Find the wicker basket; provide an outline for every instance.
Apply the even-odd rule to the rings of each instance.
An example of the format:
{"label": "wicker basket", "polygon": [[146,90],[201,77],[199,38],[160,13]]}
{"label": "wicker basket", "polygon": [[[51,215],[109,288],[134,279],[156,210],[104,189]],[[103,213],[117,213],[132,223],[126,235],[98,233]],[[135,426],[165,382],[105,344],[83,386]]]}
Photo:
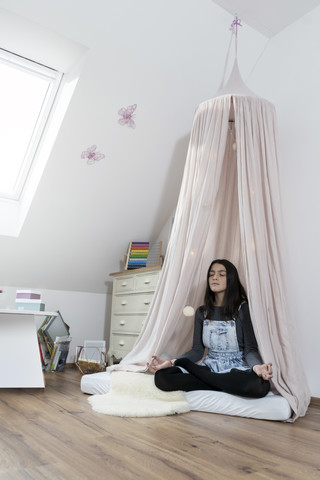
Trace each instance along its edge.
{"label": "wicker basket", "polygon": [[76,359],[75,361],[76,365],[82,374],[88,374],[101,372],[105,370],[107,365],[106,358],[106,352],[101,352],[100,348],[94,347],[90,347],[78,346],[76,350]]}

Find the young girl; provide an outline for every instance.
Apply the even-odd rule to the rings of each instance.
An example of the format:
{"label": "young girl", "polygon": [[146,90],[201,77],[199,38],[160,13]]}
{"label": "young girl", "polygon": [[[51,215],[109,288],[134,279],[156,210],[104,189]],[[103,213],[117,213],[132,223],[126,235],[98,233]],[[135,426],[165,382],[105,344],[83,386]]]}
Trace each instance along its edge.
{"label": "young girl", "polygon": [[[212,261],[207,276],[207,287],[205,295],[205,304],[197,309],[195,316],[194,336],[192,349],[173,361],[154,356],[147,366],[155,372],[155,383],[158,388],[166,391],[181,390],[185,391],[200,390],[216,390],[247,397],[258,398],[265,396],[271,387],[269,381],[272,377],[272,363],[262,363],[258,349],[251,321],[245,290],[240,281],[237,269],[230,261],[221,259]],[[206,347],[208,349],[205,358],[198,364],[202,358]]]}

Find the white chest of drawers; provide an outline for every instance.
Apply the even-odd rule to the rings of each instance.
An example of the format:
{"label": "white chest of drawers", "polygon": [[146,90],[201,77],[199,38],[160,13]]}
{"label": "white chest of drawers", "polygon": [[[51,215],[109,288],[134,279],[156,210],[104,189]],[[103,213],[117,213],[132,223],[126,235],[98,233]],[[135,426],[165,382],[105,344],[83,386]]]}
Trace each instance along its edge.
{"label": "white chest of drawers", "polygon": [[161,267],[157,266],[110,274],[113,278],[113,287],[111,319],[109,349],[108,352],[108,365],[112,364],[115,358],[118,360],[123,358],[133,347],[138,337],[151,304],[152,300],[159,278]]}

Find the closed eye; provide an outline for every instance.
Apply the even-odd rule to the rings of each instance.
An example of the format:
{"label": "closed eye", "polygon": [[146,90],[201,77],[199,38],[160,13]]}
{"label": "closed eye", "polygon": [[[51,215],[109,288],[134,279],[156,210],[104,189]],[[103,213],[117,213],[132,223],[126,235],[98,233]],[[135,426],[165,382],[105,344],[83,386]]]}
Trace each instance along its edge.
{"label": "closed eye", "polygon": [[[224,277],[225,275],[226,277],[226,271],[218,271],[217,274]],[[215,275],[217,273],[213,271],[209,273],[209,277],[211,277]]]}

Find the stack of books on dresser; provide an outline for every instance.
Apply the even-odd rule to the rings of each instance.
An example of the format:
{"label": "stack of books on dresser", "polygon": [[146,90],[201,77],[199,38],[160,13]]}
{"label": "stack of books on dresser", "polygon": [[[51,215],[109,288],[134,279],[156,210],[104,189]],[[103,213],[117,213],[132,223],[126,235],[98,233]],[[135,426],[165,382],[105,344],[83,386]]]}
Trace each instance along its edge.
{"label": "stack of books on dresser", "polygon": [[17,310],[40,311],[45,311],[45,304],[41,300],[41,293],[29,290],[17,290],[16,295],[16,299],[15,304]]}

